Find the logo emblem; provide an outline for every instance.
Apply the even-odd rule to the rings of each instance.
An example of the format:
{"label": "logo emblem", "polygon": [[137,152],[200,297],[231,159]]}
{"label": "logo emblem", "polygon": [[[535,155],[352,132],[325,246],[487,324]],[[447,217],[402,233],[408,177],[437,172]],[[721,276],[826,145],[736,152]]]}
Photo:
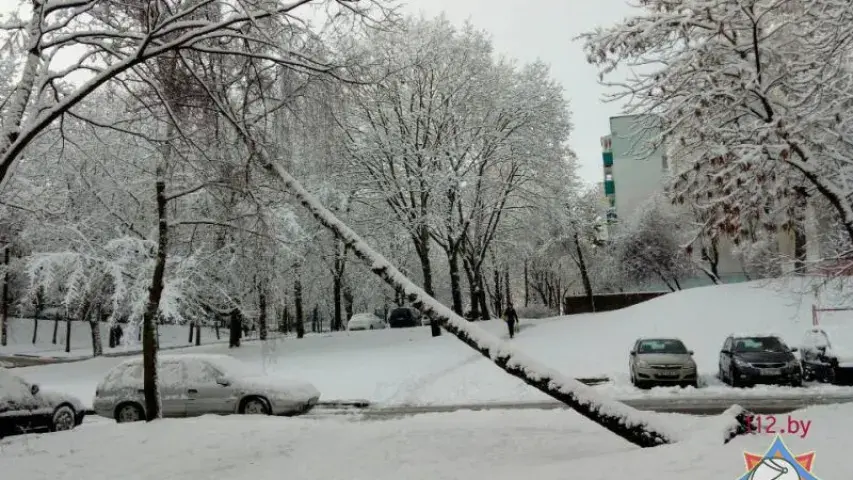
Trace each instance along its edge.
{"label": "logo emblem", "polygon": [[793,455],[784,442],[781,436],[777,435],[767,452],[763,455],[744,452],[744,456],[747,472],[737,480],[820,480],[811,472],[814,462],[815,452]]}

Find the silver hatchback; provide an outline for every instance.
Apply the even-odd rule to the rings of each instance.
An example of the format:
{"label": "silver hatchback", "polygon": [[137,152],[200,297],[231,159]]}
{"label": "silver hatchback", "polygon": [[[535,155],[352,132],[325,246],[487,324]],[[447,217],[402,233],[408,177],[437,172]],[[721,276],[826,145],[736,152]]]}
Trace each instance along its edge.
{"label": "silver hatchback", "polygon": [[[158,373],[162,413],[163,417],[186,417],[210,414],[241,414],[294,415],[306,412],[315,406],[321,394],[314,386],[306,382],[267,376],[235,358],[226,355],[208,354],[160,355],[158,359]],[[99,416],[116,419],[119,423],[145,420],[142,358],[137,358],[122,363],[110,370],[97,388],[93,408]]]}
{"label": "silver hatchback", "polygon": [[629,360],[629,370],[632,384],[640,388],[647,388],[657,385],[665,385],[698,386],[697,367],[692,356],[693,352],[687,349],[683,342],[676,338],[641,338],[636,341],[630,353]]}

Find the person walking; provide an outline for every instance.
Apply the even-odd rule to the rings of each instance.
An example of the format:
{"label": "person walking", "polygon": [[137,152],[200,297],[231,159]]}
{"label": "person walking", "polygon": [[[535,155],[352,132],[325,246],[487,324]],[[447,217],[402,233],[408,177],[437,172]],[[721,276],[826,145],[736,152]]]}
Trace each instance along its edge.
{"label": "person walking", "polygon": [[505,312],[506,320],[510,338],[514,338],[516,324],[518,323],[518,317],[512,303],[508,303],[508,305]]}

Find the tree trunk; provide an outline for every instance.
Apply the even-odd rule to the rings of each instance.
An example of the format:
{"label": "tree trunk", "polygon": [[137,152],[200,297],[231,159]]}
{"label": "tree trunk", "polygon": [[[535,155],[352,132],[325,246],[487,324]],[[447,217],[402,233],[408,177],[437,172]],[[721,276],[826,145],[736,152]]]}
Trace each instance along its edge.
{"label": "tree trunk", "polygon": [[505,298],[508,305],[513,303],[510,282],[510,274],[508,266],[504,273]]}
{"label": "tree trunk", "polygon": [[70,315],[66,315],[66,327],[65,350],[66,353],[70,353],[71,349],[70,340],[71,342],[72,324],[72,319]]}
{"label": "tree trunk", "polygon": [[496,317],[501,318],[503,314],[503,288],[501,278],[500,270],[495,266],[493,270],[494,292],[493,304],[494,306],[494,312]]}
{"label": "tree trunk", "polygon": [[264,283],[259,287],[259,316],[258,321],[259,339],[263,341],[267,340],[268,335],[267,314],[267,296]]}
{"label": "tree trunk", "polygon": [[10,255],[11,245],[7,244],[4,247],[4,267],[2,291],[2,303],[0,315],[0,346],[7,346],[8,342],[8,324],[9,298],[9,276],[8,269],[10,261]]}
{"label": "tree trunk", "polygon": [[477,284],[473,272],[467,259],[463,259],[463,265],[469,288],[470,308],[470,320],[477,320],[480,316],[480,303],[477,291]]}
{"label": "tree trunk", "polygon": [[[354,297],[351,288],[345,284],[343,288],[343,294],[344,310],[345,316],[347,320],[351,319],[354,313]],[[341,329],[345,330],[347,325],[343,324]]]}
{"label": "tree trunk", "polygon": [[303,338],[304,334],[304,322],[302,290],[302,284],[298,274],[294,281],[294,297],[296,330],[297,332],[297,338]]}
{"label": "tree trunk", "polygon": [[188,336],[188,343],[191,344],[193,343],[195,327],[195,322],[190,321],[192,322],[188,322],[189,329]]}
{"label": "tree trunk", "polygon": [[236,308],[233,308],[230,314],[229,331],[229,348],[235,348],[240,347],[240,341],[242,330],[242,324],[240,311]]}
{"label": "tree trunk", "polygon": [[524,303],[525,307],[529,307],[529,297],[530,299],[529,290],[529,278],[528,261],[526,258],[524,261]]}
{"label": "tree trunk", "polygon": [[54,325],[52,337],[52,344],[56,345],[58,341],[58,339],[59,317],[57,316],[54,320]]}
{"label": "tree trunk", "polygon": [[576,262],[581,275],[582,283],[586,297],[587,297],[588,304],[592,312],[596,311],[595,307],[594,294],[589,274],[588,267],[585,260],[579,234],[575,231],[573,239],[575,244],[577,257]]}
{"label": "tree trunk", "polygon": [[165,169],[162,164],[157,167],[157,180],[155,184],[157,214],[158,222],[158,241],[154,269],[149,288],[147,304],[143,316],[142,334],[144,393],[146,416],[147,422],[162,418],[162,408],[158,378],[158,356],[159,340],[158,336],[159,306],[164,287],[166,262],[167,258],[168,240],[167,201],[165,190]]}
{"label": "tree trunk", "polygon": [[[432,272],[430,257],[430,246],[431,238],[426,225],[418,228],[418,235],[414,238],[415,248],[422,268],[423,284],[423,289],[430,298],[434,296]],[[431,336],[436,337],[441,336],[441,329],[439,324],[432,321],[430,323]]]}
{"label": "tree trunk", "polygon": [[[440,324],[464,343],[491,360],[500,368],[542,392],[569,406],[577,412],[630,442],[641,447],[650,447],[673,442],[679,432],[672,431],[670,426],[615,400],[610,400],[597,394],[592,388],[543,365],[513,349],[501,348],[505,343],[493,335],[460,317],[451,310],[445,307],[408,279],[337,218],[306,190],[280,164],[272,163],[267,167],[278,175],[284,185],[319,222],[348,244],[359,258],[378,276],[391,286],[403,289],[413,305],[427,315],[433,324]],[[753,427],[746,419],[749,412],[740,411],[736,423],[725,433],[722,441],[726,442],[738,435],[746,433]]]}
{"label": "tree trunk", "polygon": [[342,325],[342,318],[341,297],[342,291],[341,278],[336,275],[333,278],[333,295],[334,315],[331,330],[336,331],[340,330],[340,325]]}
{"label": "tree trunk", "polygon": [[478,271],[474,273],[476,289],[476,294],[479,306],[480,319],[486,321],[491,319],[489,311],[485,286],[486,281],[483,277],[482,272]]}
{"label": "tree trunk", "polygon": [[459,264],[459,256],[458,252],[454,250],[447,254],[448,260],[453,311],[459,315],[464,315]]}
{"label": "tree trunk", "polygon": [[221,320],[218,314],[217,313],[217,318],[216,318],[214,326],[216,338],[217,340],[221,340],[221,334],[220,330],[221,324]]}
{"label": "tree trunk", "polygon": [[40,311],[39,307],[36,307],[34,314],[34,326],[32,339],[32,343],[34,346],[37,342],[37,341],[39,322]]}
{"label": "tree trunk", "polygon": [[90,316],[89,322],[91,329],[93,352],[93,356],[96,357],[102,356],[103,354],[102,338],[100,328],[100,322],[97,317],[93,319]]}
{"label": "tree trunk", "polygon": [[195,345],[200,347],[201,343],[201,323],[197,321],[198,322],[194,322],[195,328]]}

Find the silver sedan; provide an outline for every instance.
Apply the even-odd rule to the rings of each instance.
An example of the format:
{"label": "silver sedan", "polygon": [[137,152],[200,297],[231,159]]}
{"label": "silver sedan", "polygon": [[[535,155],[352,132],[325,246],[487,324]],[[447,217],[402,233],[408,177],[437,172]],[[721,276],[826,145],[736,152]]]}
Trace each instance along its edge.
{"label": "silver sedan", "polygon": [[[213,354],[194,354],[190,355],[160,355],[158,361],[158,374],[163,417],[187,417],[208,414],[239,414],[296,415],[307,412],[317,404],[320,392],[308,382],[271,377],[256,371],[244,363],[230,356]],[[137,421],[145,419],[142,358],[124,361],[111,370],[97,388],[93,408],[98,415],[115,419],[120,423]]]}

